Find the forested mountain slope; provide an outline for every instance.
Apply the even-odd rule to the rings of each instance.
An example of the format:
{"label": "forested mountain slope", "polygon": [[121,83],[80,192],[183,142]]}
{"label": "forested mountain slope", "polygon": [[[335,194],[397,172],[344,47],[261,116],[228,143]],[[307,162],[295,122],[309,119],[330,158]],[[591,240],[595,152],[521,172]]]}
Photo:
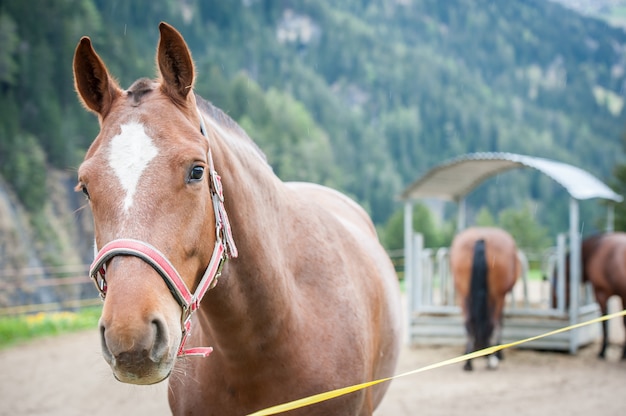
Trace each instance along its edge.
{"label": "forested mountain slope", "polygon": [[[239,1],[205,0],[128,1],[118,0],[4,0],[0,5],[0,172],[29,212],[41,212],[49,196],[46,167],[72,172],[97,131],[97,120],[80,108],[72,87],[71,56],[80,36],[88,35],[124,88],[138,77],[154,74],[154,53],[160,20],[173,24],[183,33],[193,51],[198,71],[196,90],[239,122],[267,154],[269,161],[282,179],[314,180],[341,189],[360,201],[381,225],[397,207],[395,199],[404,186],[435,165],[463,153],[479,151],[505,151],[545,157],[575,164],[608,181],[614,165],[622,162],[623,101],[626,76],[626,33],[599,20],[588,18],[547,0],[345,0],[338,2],[311,0],[245,0]],[[532,175],[518,175],[503,181],[507,185],[478,190],[472,204],[488,206],[494,211],[530,200],[536,201],[538,219],[551,227],[560,227],[566,205],[545,209],[554,191],[552,184]]]}
{"label": "forested mountain slope", "polygon": [[563,5],[564,6],[576,11],[581,14],[598,18],[606,21],[612,25],[619,27],[626,28],[626,1],[622,0],[549,0]]}

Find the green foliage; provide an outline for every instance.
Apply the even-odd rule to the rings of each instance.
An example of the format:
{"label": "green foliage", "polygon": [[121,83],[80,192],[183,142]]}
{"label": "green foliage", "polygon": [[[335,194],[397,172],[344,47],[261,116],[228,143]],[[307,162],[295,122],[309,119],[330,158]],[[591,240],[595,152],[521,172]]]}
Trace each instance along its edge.
{"label": "green foliage", "polygon": [[536,218],[530,206],[526,205],[523,209],[517,210],[512,208],[502,211],[499,216],[499,226],[508,231],[514,238],[519,248],[524,249],[529,249],[535,251],[539,251],[550,246],[552,243],[547,234],[547,230],[536,222]]}
{"label": "green foliage", "polygon": [[241,72],[233,81],[229,100],[232,117],[236,119],[244,130],[250,134],[265,153],[276,174],[284,180],[306,180],[329,185],[336,185],[338,176],[330,142],[324,130],[319,127],[304,105],[296,100],[291,95],[272,88],[264,93],[256,82]]}
{"label": "green foliage", "polygon": [[63,333],[85,329],[96,328],[101,312],[101,307],[84,308],[78,312],[68,312],[40,313],[32,315],[23,315],[12,317],[4,317],[0,318],[0,349],[38,337],[56,335]]}
{"label": "green foliage", "polygon": [[[614,191],[621,195],[626,197],[626,164],[620,164],[615,167],[613,172],[614,176],[614,179],[612,183]],[[626,231],[626,202],[624,201],[615,204],[614,211],[614,227],[616,231]]]}
{"label": "green foliage", "polygon": [[[419,203],[414,205],[413,210],[413,230],[424,235],[424,246],[433,248],[447,246],[450,244],[454,233],[454,227],[452,223],[439,224],[427,206]],[[381,231],[380,239],[387,250],[395,250],[404,248],[404,210],[397,210],[389,219]]]}
{"label": "green foliage", "polygon": [[475,223],[477,226],[490,227],[496,226],[496,222],[493,216],[490,212],[487,207],[482,207],[477,214],[475,219]]}
{"label": "green foliage", "polygon": [[34,136],[24,132],[24,135],[13,136],[14,143],[8,143],[11,149],[10,157],[3,160],[0,166],[0,173],[11,183],[13,188],[27,210],[31,212],[37,212],[42,209],[45,204],[47,198],[46,179],[46,161],[44,152],[37,142]]}
{"label": "green foliage", "polygon": [[15,57],[19,41],[16,25],[13,19],[7,14],[0,12],[0,85],[14,85],[16,79],[18,67]]}
{"label": "green foliage", "polygon": [[[506,2],[453,0],[448,1],[420,0],[405,2],[347,0],[342,2],[298,1],[178,1],[32,0],[5,0],[0,7],[0,169],[28,207],[41,207],[42,189],[25,190],[24,183],[34,184],[32,171],[43,163],[64,169],[75,166],[98,130],[96,119],[81,108],[74,94],[71,65],[73,51],[81,35],[88,35],[122,86],[154,73],[154,46],[158,37],[157,23],[164,19],[181,30],[193,52],[198,71],[196,89],[238,121],[267,154],[276,172],[284,179],[310,180],[332,185],[351,195],[367,208],[377,224],[385,223],[395,211],[394,200],[404,186],[433,166],[463,153],[478,151],[508,151],[543,156],[579,165],[602,178],[608,176],[620,155],[619,139],[623,126],[622,86],[626,81],[621,49],[614,46],[626,44],[626,34],[595,20],[583,18],[551,2],[535,0]],[[563,208],[551,209],[552,188],[515,178],[507,191],[520,200],[540,201],[537,220],[556,230]],[[506,206],[493,191],[481,192],[474,206],[488,206],[494,214]],[[297,36],[280,40],[277,32],[292,29]],[[33,156],[19,143],[26,140]]]}
{"label": "green foliage", "polygon": [[383,227],[379,228],[379,237],[384,247],[389,251],[401,249],[404,247],[404,210],[398,210],[391,216]]}
{"label": "green foliage", "polygon": [[276,158],[276,173],[285,180],[308,180],[319,183],[334,183],[333,179],[336,163],[333,159],[332,150],[327,135],[315,122],[304,106],[290,95],[281,92],[275,89],[270,89],[266,95],[266,103],[271,117],[260,136],[264,138],[265,145]]}
{"label": "green foliage", "polygon": [[[475,226],[499,227],[509,231],[520,248],[534,252],[540,252],[553,244],[548,236],[546,227],[539,224],[530,206],[526,205],[521,209],[509,208],[502,211],[496,221],[487,208],[483,207],[476,216],[474,222]],[[423,234],[425,247],[442,247],[449,246],[455,233],[455,226],[452,222],[438,224],[429,208],[419,203],[414,205],[413,218],[413,231]],[[387,250],[396,250],[404,247],[404,210],[398,210],[390,217],[385,226],[380,229],[381,240]]]}
{"label": "green foliage", "polygon": [[402,107],[397,110],[384,114],[381,120],[381,130],[387,142],[387,148],[390,149],[391,156],[395,162],[397,169],[401,172],[403,177],[408,177],[414,170],[415,165],[423,165],[427,164],[427,151],[428,145],[419,139],[422,137],[421,131],[420,113],[418,109],[414,107]]}
{"label": "green foliage", "polygon": [[[64,130],[64,116],[71,114],[72,118],[85,121],[91,117],[81,110],[74,93],[71,66],[73,51],[79,38],[88,31],[93,32],[100,28],[99,15],[91,0],[64,0],[53,2],[42,0],[24,2],[17,0],[8,0],[2,3],[0,23],[0,85],[2,106],[19,108],[18,114],[14,116],[14,111],[0,114],[0,126],[9,122],[12,126],[0,140],[1,159],[29,159],[22,146],[13,146],[21,141],[23,137],[34,137],[37,146],[32,150],[40,160],[39,147],[45,151],[47,162],[62,169],[78,163],[78,159],[71,157],[77,154],[68,144],[74,144],[73,136],[79,135],[78,130]],[[83,123],[73,123],[79,129]],[[8,178],[11,183],[16,174]],[[26,175],[22,180],[28,180],[30,175]],[[21,198],[25,193],[17,191]]]}

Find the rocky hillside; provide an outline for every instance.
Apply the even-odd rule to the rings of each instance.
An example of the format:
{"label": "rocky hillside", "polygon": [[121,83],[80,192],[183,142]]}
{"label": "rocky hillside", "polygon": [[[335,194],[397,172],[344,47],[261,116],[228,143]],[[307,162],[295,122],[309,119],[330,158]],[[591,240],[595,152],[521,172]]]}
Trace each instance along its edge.
{"label": "rocky hillside", "polygon": [[28,303],[44,303],[55,302],[64,297],[64,293],[45,287],[35,290],[28,287],[29,282],[42,278],[60,276],[57,271],[73,266],[89,264],[93,258],[93,226],[89,210],[82,209],[84,199],[73,193],[72,187],[76,180],[73,174],[52,169],[48,171],[46,184],[50,197],[46,207],[35,215],[28,213],[5,182],[0,177],[0,277],[0,307]]}

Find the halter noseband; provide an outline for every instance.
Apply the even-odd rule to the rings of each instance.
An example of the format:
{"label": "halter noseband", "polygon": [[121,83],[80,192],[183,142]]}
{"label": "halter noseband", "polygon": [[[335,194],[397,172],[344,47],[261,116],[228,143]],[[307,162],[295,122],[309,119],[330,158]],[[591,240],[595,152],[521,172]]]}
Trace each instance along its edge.
{"label": "halter noseband", "polygon": [[[132,256],[137,257],[150,265],[164,280],[172,294],[182,308],[181,323],[182,336],[177,356],[194,355],[206,357],[212,352],[212,347],[199,347],[184,349],[184,345],[190,333],[191,325],[191,316],[198,308],[201,300],[205,293],[216,285],[223,266],[228,257],[233,258],[238,256],[227,214],[224,205],[223,191],[220,177],[215,170],[210,149],[208,155],[210,188],[216,223],[216,240],[211,259],[194,293],[191,292],[173,265],[158,249],[147,243],[132,239],[116,239],[106,244],[97,254],[90,268],[90,274],[103,301],[106,297],[107,285],[105,277],[107,264],[114,256]],[[200,118],[202,134],[207,137],[206,130],[202,116],[198,110]]]}

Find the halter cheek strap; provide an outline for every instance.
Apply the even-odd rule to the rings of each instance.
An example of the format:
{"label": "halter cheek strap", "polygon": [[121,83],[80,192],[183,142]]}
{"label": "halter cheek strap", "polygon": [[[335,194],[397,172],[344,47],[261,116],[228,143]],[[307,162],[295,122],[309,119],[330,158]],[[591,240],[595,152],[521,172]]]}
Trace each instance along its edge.
{"label": "halter cheek strap", "polygon": [[[206,357],[213,351],[212,347],[198,347],[185,349],[184,345],[190,333],[191,327],[191,315],[198,309],[199,304],[205,293],[216,285],[225,261],[238,255],[227,214],[224,205],[224,199],[221,179],[215,170],[212,156],[209,149],[208,158],[210,177],[211,196],[214,210],[216,229],[216,240],[211,259],[194,293],[191,292],[178,272],[168,259],[156,248],[148,243],[133,239],[116,239],[106,244],[97,254],[90,268],[90,275],[104,301],[107,292],[106,273],[107,264],[115,256],[132,256],[137,257],[150,265],[164,280],[172,294],[182,308],[181,321],[182,336],[177,356],[194,355]],[[206,137],[206,131],[201,114],[201,131]]]}

